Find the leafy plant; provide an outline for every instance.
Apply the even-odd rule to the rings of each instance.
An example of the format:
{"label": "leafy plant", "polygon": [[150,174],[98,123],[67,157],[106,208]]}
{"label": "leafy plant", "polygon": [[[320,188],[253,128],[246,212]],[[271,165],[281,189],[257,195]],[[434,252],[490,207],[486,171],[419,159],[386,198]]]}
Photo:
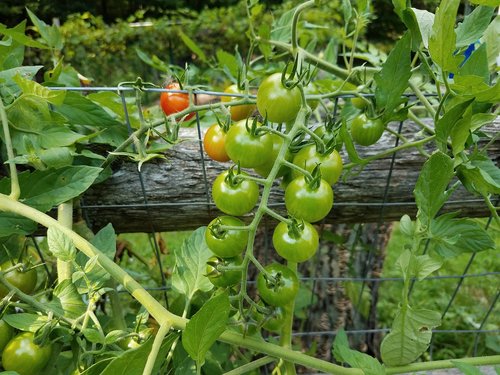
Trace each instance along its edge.
{"label": "leafy plant", "polygon": [[[37,346],[51,348],[51,358],[34,370],[48,374],[77,372],[86,374],[109,373],[244,373],[270,365],[275,373],[295,374],[298,365],[329,373],[347,374],[385,374],[454,366],[470,372],[468,365],[499,363],[498,355],[441,362],[414,363],[425,353],[432,339],[432,330],[441,324],[441,313],[410,297],[410,286],[425,279],[459,255],[497,249],[497,243],[477,220],[440,211],[460,185],[484,199],[497,226],[500,220],[492,198],[500,191],[499,170],[485,151],[497,139],[482,128],[496,119],[495,105],[499,100],[498,81],[489,62],[495,56],[493,8],[481,4],[457,26],[458,0],[443,0],[435,14],[410,7],[405,1],[395,1],[395,11],[408,29],[381,65],[376,59],[357,67],[358,40],[370,19],[370,1],[341,3],[344,23],[342,43],[325,45],[319,55],[312,29],[299,27],[301,17],[316,6],[316,1],[305,1],[269,23],[263,4],[250,0],[244,6],[248,19],[249,52],[245,57],[220,50],[215,52],[220,69],[238,85],[238,95],[228,101],[204,104],[194,99],[203,92],[194,84],[190,69],[173,68],[156,57],[140,51],[142,61],[175,77],[179,86],[166,88],[139,79],[119,84],[117,93],[105,90],[87,95],[70,88],[80,81],[77,71],[60,60],[64,39],[58,27],[49,26],[29,11],[29,16],[40,36],[36,41],[26,35],[26,24],[0,29],[4,36],[0,49],[2,146],[8,172],[0,182],[0,243],[11,266],[0,270],[0,282],[7,292],[1,303],[6,307],[5,323],[30,335]],[[294,184],[291,177],[304,179],[311,189],[334,186],[364,169],[369,163],[410,147],[418,149],[425,161],[414,189],[417,217],[402,216],[399,227],[404,237],[395,267],[404,280],[392,327],[380,346],[382,362],[349,348],[346,334],[339,330],[332,350],[337,361],[351,365],[350,369],[293,349],[294,315],[302,292],[296,263],[307,261],[318,249],[318,233],[308,221],[322,218],[295,213],[283,216],[268,204],[270,193],[279,177],[283,186]],[[165,304],[146,290],[147,276],[139,283],[116,251],[117,237],[111,225],[94,234],[89,228],[73,226],[73,205],[89,188],[110,176],[112,162],[123,155],[137,162],[139,167],[153,158],[163,158],[162,150],[180,145],[179,128],[189,124],[189,115],[231,118],[228,108],[255,103],[262,113],[228,126],[224,147],[234,166],[217,181],[235,191],[244,184],[253,186],[251,204],[235,212],[234,207],[241,202],[217,193],[216,205],[234,216],[253,211],[245,220],[223,216],[198,229],[173,250],[167,273],[158,252],[154,266],[129,247],[129,256],[148,268],[157,266],[161,271]],[[286,262],[265,264],[255,255],[255,236],[265,216],[278,222],[274,244]],[[8,277],[11,272],[29,272],[30,263],[20,262],[26,253],[46,268],[46,285],[36,295],[13,284]],[[367,142],[360,140],[354,120],[362,116],[383,125],[381,132],[399,137],[400,145],[389,150],[377,151],[378,133]],[[179,95],[185,103],[174,111],[146,110],[141,106],[144,91]],[[38,66],[22,66],[26,46],[48,50],[53,58],[51,70]],[[390,130],[387,123],[412,119],[423,131],[410,140]],[[194,39],[183,33],[178,36],[200,60],[215,64],[215,59],[198,47]],[[38,251],[29,250],[28,237],[37,231],[39,224],[47,229],[46,240]],[[419,118],[408,96],[416,96],[434,121],[431,127]],[[232,272],[240,278],[239,284],[211,282],[211,277]],[[263,338],[261,331],[273,318],[280,338]],[[340,97],[340,119],[328,116],[334,98]],[[427,97],[418,82],[433,83],[436,96]],[[310,103],[317,103],[314,116],[326,118],[323,125],[312,124]],[[118,292],[125,289],[137,304],[125,306]],[[360,157],[359,147],[373,147],[369,156]],[[251,287],[250,272],[256,271],[256,291]],[[103,313],[97,308],[103,304],[110,307],[111,314]],[[255,83],[261,83],[255,99],[251,90]],[[344,149],[350,161],[345,163],[338,152]],[[473,42],[475,51],[464,59],[464,55]],[[282,107],[284,98],[294,100],[290,107]],[[124,96],[125,90],[136,94],[132,101]],[[57,206],[57,220],[47,214]],[[430,154],[422,145],[434,145]],[[265,91],[265,106],[259,99]],[[301,208],[312,209],[306,201]],[[276,92],[281,99],[273,102]]]}

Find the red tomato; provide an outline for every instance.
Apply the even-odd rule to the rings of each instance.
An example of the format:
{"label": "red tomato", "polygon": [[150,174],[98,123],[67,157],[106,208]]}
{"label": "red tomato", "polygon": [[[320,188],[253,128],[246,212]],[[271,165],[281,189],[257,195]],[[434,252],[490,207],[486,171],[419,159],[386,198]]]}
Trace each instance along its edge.
{"label": "red tomato", "polygon": [[[171,115],[182,111],[189,106],[189,96],[187,93],[167,92],[162,92],[160,98],[160,105],[163,111],[167,115]],[[164,88],[174,90],[180,90],[180,85],[175,82],[169,84]],[[191,118],[196,114],[194,112],[189,114],[185,117],[185,121]]]}

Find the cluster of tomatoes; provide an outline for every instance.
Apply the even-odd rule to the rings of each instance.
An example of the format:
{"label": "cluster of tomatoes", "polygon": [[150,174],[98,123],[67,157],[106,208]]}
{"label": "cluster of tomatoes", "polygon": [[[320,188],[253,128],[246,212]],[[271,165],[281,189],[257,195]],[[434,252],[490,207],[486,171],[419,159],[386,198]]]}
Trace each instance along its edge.
{"label": "cluster of tomatoes", "polygon": [[[216,287],[229,288],[241,282],[243,257],[248,243],[248,228],[240,217],[254,210],[259,201],[260,194],[259,179],[267,177],[274,167],[276,176],[283,179],[285,207],[289,216],[279,222],[274,229],[272,240],[276,252],[288,262],[299,263],[310,259],[316,252],[319,246],[319,235],[313,224],[320,221],[328,215],[333,206],[334,196],[332,186],[338,181],[343,169],[342,159],[335,147],[325,147],[327,140],[323,127],[314,133],[325,141],[321,146],[316,142],[303,142],[299,148],[288,148],[284,157],[286,161],[275,167],[276,161],[287,135],[280,125],[293,123],[302,105],[302,95],[298,86],[287,87],[280,72],[269,76],[262,81],[257,91],[256,106],[252,104],[233,105],[229,108],[232,122],[225,124],[215,123],[207,129],[203,142],[205,151],[210,158],[219,162],[233,161],[234,165],[217,176],[212,186],[212,198],[218,209],[224,213],[210,222],[205,233],[206,243],[214,255],[208,260],[206,272],[210,280]],[[297,296],[299,283],[296,274],[287,267],[279,263],[273,263],[264,267],[266,272],[260,272],[257,278],[257,289],[262,300],[274,309],[266,321],[279,321],[277,316],[282,315],[281,309]],[[358,112],[349,121],[350,134],[354,142],[363,146],[374,144],[382,135],[386,125],[379,119],[370,119],[364,112],[369,101],[359,96],[349,100]],[[167,115],[179,112],[187,108],[190,102],[186,93],[162,93],[161,106]],[[224,90],[228,95],[221,98],[223,102],[237,99],[229,94],[243,94],[235,84]],[[257,110],[261,117],[251,117]],[[265,118],[264,125],[258,118]],[[353,85],[346,90],[357,88]],[[180,86],[170,86],[172,90]]]}
{"label": "cluster of tomatoes", "polygon": [[[256,104],[230,105],[231,123],[226,125],[214,124],[206,131],[203,142],[205,151],[213,160],[221,162],[233,161],[233,166],[219,175],[212,184],[212,197],[217,208],[224,213],[209,224],[205,233],[206,243],[214,255],[207,263],[207,276],[216,287],[230,287],[240,283],[242,275],[241,266],[249,235],[245,222],[239,218],[255,209],[260,197],[259,177],[266,178],[274,167],[287,135],[281,128],[281,124],[289,124],[294,121],[302,105],[302,95],[298,87],[287,87],[280,72],[264,78],[258,89]],[[297,263],[310,259],[316,252],[319,246],[319,235],[313,224],[323,219],[332,209],[334,197],[332,186],[338,180],[342,171],[342,159],[335,149],[321,153],[315,143],[308,143],[295,152],[286,151],[286,163],[276,167],[276,176],[286,180],[285,204],[289,217],[278,223],[273,232],[273,245],[279,255],[287,261]],[[257,287],[260,297],[266,304],[274,307],[272,316],[266,319],[267,326],[273,326],[272,321],[277,322],[283,306],[295,298],[299,284],[296,274],[287,267],[279,263],[271,263],[257,276]],[[171,93],[162,93],[162,107],[167,114],[176,113],[166,109],[165,103],[172,99]],[[240,93],[237,86],[233,85],[226,89],[226,94]],[[257,117],[251,116],[257,110],[266,121],[264,125]],[[175,112],[188,108],[187,94],[183,94],[186,105]],[[225,102],[236,99],[228,95],[221,98]],[[297,168],[289,167],[294,164]]]}
{"label": "cluster of tomatoes", "polygon": [[[41,374],[41,372],[47,365],[51,356],[52,348],[52,344],[40,345],[36,343],[33,332],[22,332],[15,334],[14,328],[8,324],[2,319],[0,322],[0,350],[2,366],[5,371],[15,371],[20,375],[34,375]],[[32,268],[24,270],[12,270],[4,274],[4,278],[12,285],[27,294],[31,294],[34,290],[37,284],[37,274],[36,270]],[[12,262],[8,261],[0,266],[0,270],[6,270],[12,267]],[[0,288],[0,298],[6,297],[8,290],[2,285]]]}

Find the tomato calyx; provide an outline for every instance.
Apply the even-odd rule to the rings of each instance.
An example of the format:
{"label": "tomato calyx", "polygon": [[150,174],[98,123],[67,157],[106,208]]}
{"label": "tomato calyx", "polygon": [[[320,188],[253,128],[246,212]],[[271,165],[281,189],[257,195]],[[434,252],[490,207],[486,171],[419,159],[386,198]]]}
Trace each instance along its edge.
{"label": "tomato calyx", "polygon": [[[226,175],[224,180],[226,184],[234,188],[239,186],[242,182],[244,179],[243,175],[241,172],[240,163],[236,163],[238,164],[229,168]],[[234,170],[236,167],[236,173]]]}
{"label": "tomato calyx", "polygon": [[304,220],[299,220],[294,217],[291,217],[289,222],[287,223],[288,233],[291,238],[298,239],[302,236],[305,226]]}
{"label": "tomato calyx", "polygon": [[229,231],[223,228],[223,224],[220,218],[216,218],[214,222],[208,227],[208,229],[212,235],[216,238],[220,239],[224,239],[226,235]]}

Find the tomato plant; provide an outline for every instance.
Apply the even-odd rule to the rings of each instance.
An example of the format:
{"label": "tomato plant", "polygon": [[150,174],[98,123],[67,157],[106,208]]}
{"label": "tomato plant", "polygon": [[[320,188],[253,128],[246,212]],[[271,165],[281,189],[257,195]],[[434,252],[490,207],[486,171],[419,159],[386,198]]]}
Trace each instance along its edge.
{"label": "tomato plant", "polygon": [[259,129],[261,128],[261,124],[254,121],[251,125],[249,121],[242,120],[230,127],[226,137],[226,151],[231,160],[236,163],[245,168],[255,168],[268,162],[272,155],[273,142],[269,134],[265,133],[259,133]]}
{"label": "tomato plant", "polygon": [[287,267],[278,263],[271,263],[265,267],[266,273],[260,273],[257,277],[257,287],[259,294],[263,301],[272,306],[284,306],[294,300],[297,295],[299,286],[299,281],[295,273]]}
{"label": "tomato plant", "polygon": [[[253,113],[255,109],[255,105],[251,104],[242,104],[244,105],[230,106],[229,110],[231,115],[231,119],[234,121],[238,121],[243,120],[249,117]],[[237,85],[233,84],[224,89],[224,93],[233,94],[242,94],[243,92],[239,90]],[[224,104],[224,102],[230,102],[228,101],[240,99],[240,97],[228,96],[221,96],[221,100]]]}
{"label": "tomato plant", "polygon": [[[29,265],[25,265],[26,269],[18,269],[7,272],[4,276],[7,281],[14,286],[18,288],[23,292],[27,294],[31,294],[34,290],[37,284],[37,273],[35,269],[29,267]],[[0,270],[5,270],[10,268],[14,265],[11,261],[7,261],[0,265]],[[4,297],[8,292],[4,285],[0,285],[0,297]]]}
{"label": "tomato plant", "polygon": [[321,220],[328,215],[333,205],[334,194],[330,184],[321,178],[310,181],[304,176],[299,176],[292,180],[287,186],[285,190],[285,205],[287,210],[291,216],[313,223]]}
{"label": "tomato plant", "polygon": [[223,129],[219,124],[212,124],[207,130],[204,136],[203,143],[205,151],[210,158],[216,161],[222,162],[226,162],[230,160],[225,149],[226,132]]}
{"label": "tomato plant", "polygon": [[[189,104],[189,96],[187,93],[175,92],[170,92],[162,92],[160,96],[160,105],[163,111],[167,115],[172,115],[176,113],[180,112],[188,108]],[[181,90],[180,85],[176,82],[165,85],[165,89],[172,90]],[[183,119],[187,120],[191,119],[196,113],[190,113]]]}
{"label": "tomato plant", "polygon": [[[231,287],[237,284],[241,281],[242,273],[241,267],[242,261],[241,255],[231,258],[222,258],[215,256],[211,256],[207,262],[206,270],[206,274],[210,281],[214,286],[222,288]],[[236,268],[240,267],[240,269]]]}
{"label": "tomato plant", "polygon": [[3,350],[7,344],[12,338],[14,334],[14,329],[2,319],[1,321],[0,319],[0,352],[1,354]]}
{"label": "tomato plant", "polygon": [[259,198],[259,188],[256,182],[245,178],[247,174],[243,172],[235,174],[232,169],[222,172],[215,180],[212,186],[212,196],[217,208],[228,215],[239,216],[243,215],[251,211],[255,206]]}
{"label": "tomato plant", "polygon": [[[338,180],[343,170],[343,163],[339,152],[335,149],[325,154],[318,153],[315,143],[304,147],[294,156],[292,163],[310,172],[319,164],[322,178],[331,185],[335,184]],[[292,175],[295,178],[301,176],[300,172],[293,170]]]}
{"label": "tomato plant", "polygon": [[211,221],[205,232],[205,240],[210,250],[216,255],[222,258],[231,258],[240,255],[244,250],[247,244],[248,238],[248,232],[244,230],[232,229],[224,229],[220,226],[243,227],[244,223],[240,219],[230,216],[221,216]]}
{"label": "tomato plant", "polygon": [[40,346],[35,343],[33,333],[29,332],[25,332],[18,335],[8,342],[2,354],[2,366],[7,371],[15,371],[20,375],[36,375],[41,374],[43,369],[48,363],[51,356],[52,348],[51,344]]}
{"label": "tomato plant", "polygon": [[263,80],[260,85],[257,94],[257,107],[261,115],[267,118],[268,121],[278,123],[286,123],[294,120],[302,104],[300,91],[296,86],[290,89],[284,86],[282,82],[282,73],[274,73]]}
{"label": "tomato plant", "polygon": [[363,146],[367,146],[375,144],[381,137],[385,129],[385,125],[381,119],[371,119],[366,116],[366,114],[360,114],[353,119],[351,123],[351,135],[353,140],[358,144]]}
{"label": "tomato plant", "polygon": [[298,263],[303,262],[311,258],[316,252],[319,246],[319,236],[315,228],[310,223],[303,221],[299,223],[294,221],[290,224],[281,221],[274,230],[272,239],[273,245],[279,255],[288,261]]}

